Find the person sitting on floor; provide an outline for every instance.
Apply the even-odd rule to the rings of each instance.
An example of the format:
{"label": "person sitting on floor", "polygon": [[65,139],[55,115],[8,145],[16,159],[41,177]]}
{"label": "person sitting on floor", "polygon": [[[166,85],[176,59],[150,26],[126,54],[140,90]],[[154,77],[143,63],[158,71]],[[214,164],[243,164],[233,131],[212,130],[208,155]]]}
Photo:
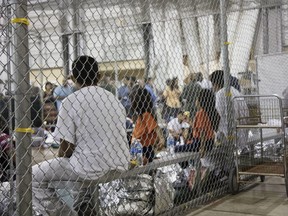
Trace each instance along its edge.
{"label": "person sitting on floor", "polygon": [[171,120],[170,121],[167,126],[167,128],[169,132],[168,139],[171,138],[174,140],[174,147],[177,143],[180,144],[184,144],[184,130],[188,129],[190,125],[187,123],[189,116],[188,117],[188,112],[180,111],[177,116],[177,117]]}
{"label": "person sitting on floor", "polygon": [[198,110],[196,113],[193,123],[192,129],[193,136],[191,144],[187,144],[183,146],[175,146],[175,152],[184,151],[193,151],[197,152],[201,150],[204,152],[209,151],[213,148],[214,142],[214,134],[218,129],[219,124],[220,120],[220,117],[215,107],[215,95],[211,90],[207,89],[202,89],[199,94],[198,99],[197,97],[196,103]]}
{"label": "person sitting on floor", "polygon": [[132,107],[133,113],[137,114],[136,115],[136,120],[134,129],[132,135],[132,143],[135,139],[139,139],[143,147],[143,165],[148,164],[146,163],[152,162],[155,156],[155,149],[161,149],[164,145],[165,141],[160,127],[158,125],[157,120],[153,111],[153,102],[150,94],[146,89],[139,86],[138,88],[134,88],[131,95]]}

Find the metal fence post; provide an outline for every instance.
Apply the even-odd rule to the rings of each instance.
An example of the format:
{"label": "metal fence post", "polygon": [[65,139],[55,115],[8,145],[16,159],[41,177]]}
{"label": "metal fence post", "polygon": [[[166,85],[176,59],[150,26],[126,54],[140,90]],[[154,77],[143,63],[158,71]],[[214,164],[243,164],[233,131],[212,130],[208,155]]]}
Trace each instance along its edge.
{"label": "metal fence post", "polygon": [[81,33],[82,35],[80,21],[81,1],[75,0],[73,0],[72,4],[73,16],[72,14],[73,20],[73,35],[72,33],[74,49],[73,52],[73,58],[75,59],[80,55],[81,51]]}
{"label": "metal fence post", "polygon": [[227,1],[225,0],[221,0],[220,3],[221,23],[220,22],[221,28],[221,47],[222,57],[224,76],[224,81],[225,91],[227,106],[227,114],[228,126],[227,124],[228,132],[228,143],[229,149],[233,150],[232,146],[233,144],[233,120],[234,122],[233,116],[232,101],[232,97],[230,89],[230,76],[229,57],[228,48],[229,42],[227,41],[228,37],[227,30],[227,9],[226,11],[227,5]]}
{"label": "metal fence post", "polygon": [[17,19],[14,20],[15,30],[14,34],[15,56],[15,77],[17,86],[15,93],[15,116],[16,138],[16,179],[17,195],[16,199],[17,203],[17,215],[22,216],[28,216],[32,215],[32,189],[31,184],[32,180],[31,157],[31,135],[29,129],[31,124],[30,113],[30,98],[28,93],[29,91],[29,59],[28,36],[28,23],[24,23],[27,17],[27,0],[16,0],[16,8],[15,15]]}
{"label": "metal fence post", "polygon": [[[6,17],[8,25],[6,29],[6,39],[5,43],[8,45],[6,45],[7,59],[8,59],[6,67],[7,71],[7,76],[8,80],[7,85],[7,92],[9,96],[9,100],[7,104],[9,116],[10,117],[6,120],[8,121],[9,133],[12,133],[13,129],[14,112],[13,111],[12,107],[13,107],[12,103],[13,103],[11,95],[12,89],[13,76],[12,75],[12,66],[14,66],[11,61],[8,60],[13,58],[12,57],[11,53],[14,53],[13,46],[11,39],[12,31],[12,27],[10,22],[12,15],[12,7],[8,4],[8,0],[4,1],[6,2],[3,2],[3,6],[6,5]],[[15,187],[13,178],[15,170],[13,160],[10,160],[9,165],[9,166],[11,177],[9,181],[10,183],[10,194],[9,211],[9,215],[13,215],[13,197],[15,193]],[[15,152],[15,150],[13,145],[13,141],[11,138],[10,143],[11,147],[12,145],[11,152]]]}
{"label": "metal fence post", "polygon": [[142,27],[143,35],[144,46],[144,50],[145,72],[144,77],[147,78],[149,77],[150,67],[151,62],[150,57],[150,52],[151,46],[150,48],[152,37],[152,28],[150,18],[150,5],[148,1],[144,1],[146,2],[143,2],[143,7],[142,11],[143,21]]}
{"label": "metal fence post", "polygon": [[68,30],[69,26],[68,21],[67,14],[69,10],[69,6],[70,6],[67,1],[68,0],[62,0],[59,6],[60,12],[60,18],[59,23],[61,28],[61,32],[62,50],[63,63],[64,75],[66,78],[69,74],[69,58],[70,54],[69,47],[69,35]]}

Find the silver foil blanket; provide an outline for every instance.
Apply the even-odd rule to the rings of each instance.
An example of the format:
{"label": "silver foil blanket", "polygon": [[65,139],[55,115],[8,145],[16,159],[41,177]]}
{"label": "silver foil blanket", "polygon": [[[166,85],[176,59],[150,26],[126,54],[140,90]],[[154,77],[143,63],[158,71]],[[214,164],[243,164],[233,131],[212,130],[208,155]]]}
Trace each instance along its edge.
{"label": "silver foil blanket", "polygon": [[154,192],[152,177],[148,175],[144,174],[133,177],[125,179],[121,179],[117,180],[104,184],[100,185],[100,200],[101,208],[104,214],[108,216],[113,215],[152,215],[153,211],[153,190]]}

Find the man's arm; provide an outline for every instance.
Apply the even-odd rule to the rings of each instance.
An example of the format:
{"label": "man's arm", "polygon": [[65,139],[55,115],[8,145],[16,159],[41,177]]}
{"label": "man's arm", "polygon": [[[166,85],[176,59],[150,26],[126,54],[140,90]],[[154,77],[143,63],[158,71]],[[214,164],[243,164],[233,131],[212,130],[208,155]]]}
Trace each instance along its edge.
{"label": "man's arm", "polygon": [[72,155],[75,149],[75,145],[63,139],[60,139],[60,147],[58,152],[58,156],[61,157],[70,158]]}

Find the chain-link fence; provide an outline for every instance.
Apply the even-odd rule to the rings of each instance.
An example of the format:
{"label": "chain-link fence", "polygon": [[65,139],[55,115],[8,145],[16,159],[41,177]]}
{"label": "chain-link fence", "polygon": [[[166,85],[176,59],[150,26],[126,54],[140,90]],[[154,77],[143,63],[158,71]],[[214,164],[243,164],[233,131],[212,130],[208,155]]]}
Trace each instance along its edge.
{"label": "chain-link fence", "polygon": [[233,103],[232,97],[244,95],[277,94],[284,97],[283,108],[287,112],[288,92],[287,88],[288,0],[204,0],[200,1],[180,0],[161,1],[157,0],[91,0],[87,1],[69,0],[2,0],[0,23],[1,46],[0,59],[1,116],[0,157],[0,215],[145,215],[184,214],[195,206],[202,205],[227,193],[234,183],[235,162],[234,151],[245,154],[251,145],[261,142],[258,132],[246,128],[236,134],[235,121],[243,123],[243,118],[248,116],[252,125],[260,124],[261,114],[257,97],[241,100],[240,104]]}

